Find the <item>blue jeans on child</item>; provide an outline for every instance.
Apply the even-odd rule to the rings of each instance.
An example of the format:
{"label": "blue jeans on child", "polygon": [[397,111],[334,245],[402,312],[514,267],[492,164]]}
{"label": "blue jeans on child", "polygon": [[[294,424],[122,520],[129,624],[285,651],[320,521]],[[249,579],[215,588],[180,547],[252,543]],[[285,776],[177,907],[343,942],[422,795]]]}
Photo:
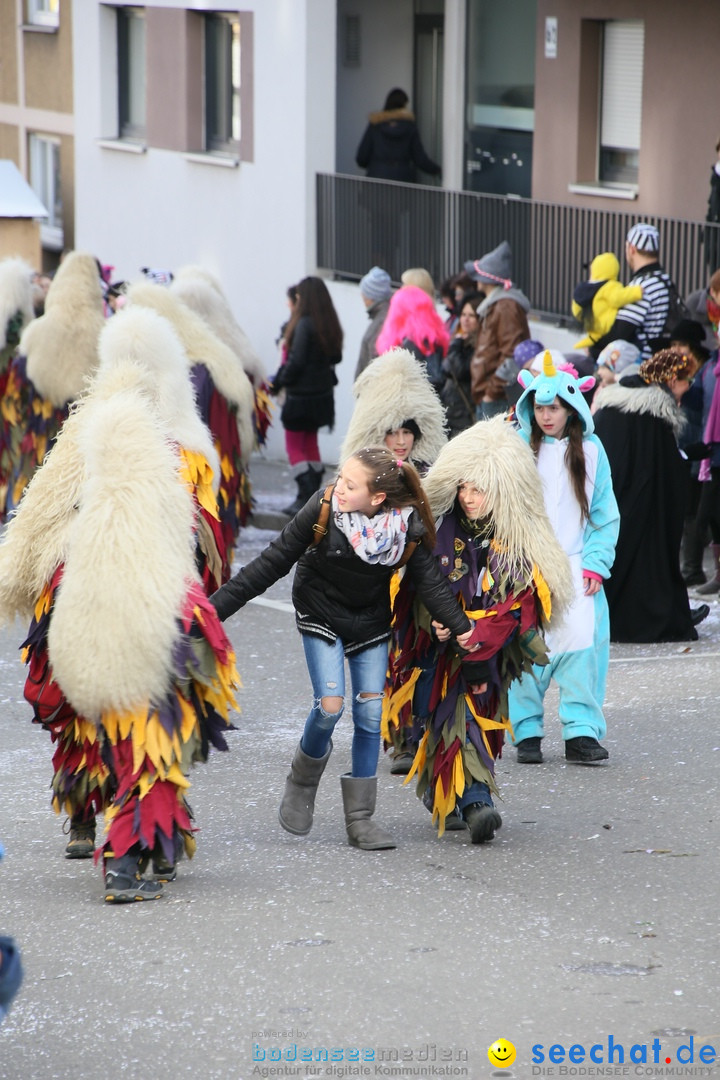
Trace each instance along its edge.
{"label": "blue jeans on child", "polygon": [[[376,775],[379,752],[383,696],[388,663],[388,642],[384,641],[347,657],[353,697],[352,777],[372,777]],[[323,639],[304,634],[302,638],[308,670],[313,688],[313,706],[306,721],[301,741],[301,748],[309,757],[322,758],[328,750],[334,729],[344,710],[344,701],[338,712],[328,713],[322,708],[321,698],[345,697],[345,660],[343,644],[339,638],[332,644]]]}

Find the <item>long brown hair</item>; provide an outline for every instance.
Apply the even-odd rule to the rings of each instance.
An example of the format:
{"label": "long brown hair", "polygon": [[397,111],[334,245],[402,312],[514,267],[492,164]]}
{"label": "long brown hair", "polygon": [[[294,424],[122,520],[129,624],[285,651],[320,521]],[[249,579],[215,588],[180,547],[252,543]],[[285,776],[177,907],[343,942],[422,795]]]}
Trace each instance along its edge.
{"label": "long brown hair", "polygon": [[385,504],[392,508],[413,507],[421,519],[425,528],[423,540],[430,548],[434,548],[436,537],[435,525],[424,490],[417,472],[409,462],[399,460],[386,448],[373,447],[360,449],[352,455],[368,472],[368,489],[371,495],[380,492],[385,492]]}
{"label": "long brown hair", "polygon": [[[562,400],[562,405],[570,411],[563,435],[568,441],[564,459],[569,473],[573,491],[581,511],[582,523],[590,521],[590,513],[585,485],[586,481],[586,465],[583,444],[583,426],[579,414],[570,404]],[[543,438],[543,433],[536,421],[534,414],[535,393],[531,393],[533,408],[529,444],[536,458]]]}
{"label": "long brown hair", "polygon": [[322,350],[329,359],[338,359],[342,356],[343,332],[329,293],[321,278],[310,276],[301,280],[296,287],[297,300],[283,335],[289,350],[291,346],[297,324],[303,316],[309,316],[311,320]]}

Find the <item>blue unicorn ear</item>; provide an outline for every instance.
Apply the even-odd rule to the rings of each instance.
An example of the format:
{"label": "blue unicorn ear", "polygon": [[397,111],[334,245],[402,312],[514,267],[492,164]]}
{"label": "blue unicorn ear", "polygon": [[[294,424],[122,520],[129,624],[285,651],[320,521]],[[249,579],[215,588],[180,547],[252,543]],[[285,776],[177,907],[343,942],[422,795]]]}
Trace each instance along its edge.
{"label": "blue unicorn ear", "polygon": [[582,392],[585,393],[589,392],[595,385],[595,379],[591,376],[587,376],[579,382],[579,387]]}
{"label": "blue unicorn ear", "polygon": [[526,369],[522,369],[518,374],[517,379],[521,386],[526,390],[534,380],[535,376],[532,372]]}

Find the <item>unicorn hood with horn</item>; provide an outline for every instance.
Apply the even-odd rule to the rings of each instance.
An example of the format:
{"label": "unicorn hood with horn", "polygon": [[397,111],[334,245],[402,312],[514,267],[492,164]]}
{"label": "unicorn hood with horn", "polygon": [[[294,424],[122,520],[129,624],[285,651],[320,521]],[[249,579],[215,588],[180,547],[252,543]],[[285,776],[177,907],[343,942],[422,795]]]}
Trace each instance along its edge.
{"label": "unicorn hood with horn", "polygon": [[549,405],[557,398],[576,411],[581,420],[584,438],[590,435],[594,432],[594,424],[588,403],[583,395],[593,387],[595,381],[592,376],[579,377],[571,364],[556,366],[551,350],[545,350],[542,360],[542,369],[538,375],[527,369],[519,371],[518,380],[524,390],[516,405],[516,417],[525,435],[530,435],[535,401],[539,405]]}

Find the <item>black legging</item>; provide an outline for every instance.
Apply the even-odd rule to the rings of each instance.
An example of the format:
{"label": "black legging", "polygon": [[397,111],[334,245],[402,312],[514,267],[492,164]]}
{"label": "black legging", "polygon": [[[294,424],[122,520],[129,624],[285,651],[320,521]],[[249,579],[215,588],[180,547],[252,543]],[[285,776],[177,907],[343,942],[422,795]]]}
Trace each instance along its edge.
{"label": "black legging", "polygon": [[720,467],[711,467],[711,481],[702,483],[702,489],[696,522],[698,535],[703,535],[703,531],[710,525],[712,542],[720,545]]}

